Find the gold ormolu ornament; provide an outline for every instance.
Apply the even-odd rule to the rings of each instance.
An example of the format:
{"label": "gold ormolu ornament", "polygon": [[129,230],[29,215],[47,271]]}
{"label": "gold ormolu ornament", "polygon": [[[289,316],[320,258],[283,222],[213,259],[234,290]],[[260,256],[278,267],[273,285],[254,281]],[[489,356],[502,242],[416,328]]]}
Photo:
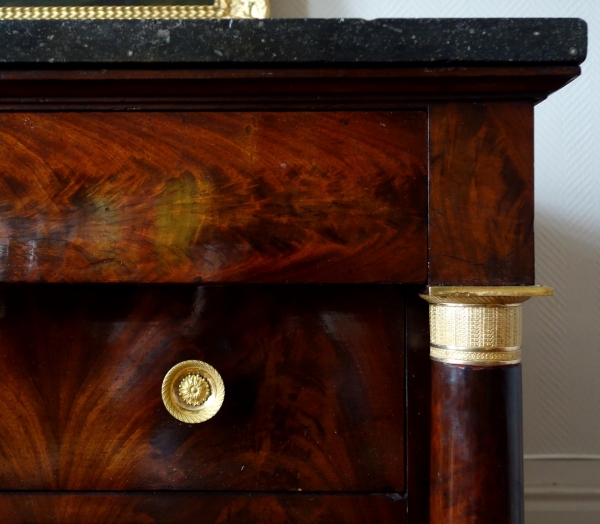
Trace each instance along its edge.
{"label": "gold ormolu ornament", "polygon": [[165,376],[162,386],[162,396],[164,404],[171,415],[182,422],[191,423],[198,423],[203,422],[211,418],[218,412],[224,401],[225,389],[222,378],[215,368],[204,362],[195,360],[188,360],[175,365]]}
{"label": "gold ormolu ornament", "polygon": [[200,406],[209,398],[211,391],[210,385],[206,379],[198,374],[191,374],[184,377],[179,384],[179,394],[185,403],[191,406]]}
{"label": "gold ormolu ornament", "polygon": [[433,286],[420,296],[429,302],[430,330],[430,355],[433,360],[447,363],[480,366],[492,366],[518,364],[521,360],[522,326],[522,303],[534,296],[552,296],[553,288],[540,286],[505,286],[473,287]]}
{"label": "gold ormolu ornament", "polygon": [[[58,20],[81,19],[182,19],[225,18],[268,18],[270,11],[269,0],[216,0],[212,6],[200,5],[142,5],[138,6],[122,5],[104,6],[100,5],[70,6],[44,6],[28,7],[22,6],[0,7],[0,20],[20,20],[51,19]],[[114,0],[117,5],[120,0]]]}

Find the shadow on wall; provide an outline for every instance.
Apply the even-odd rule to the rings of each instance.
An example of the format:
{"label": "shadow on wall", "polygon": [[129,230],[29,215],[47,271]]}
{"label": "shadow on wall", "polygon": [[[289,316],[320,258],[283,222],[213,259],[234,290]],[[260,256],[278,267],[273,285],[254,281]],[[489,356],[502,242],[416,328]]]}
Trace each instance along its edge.
{"label": "shadow on wall", "polygon": [[555,286],[554,298],[536,300],[526,304],[523,339],[524,365],[525,453],[597,453],[600,424],[598,413],[600,406],[600,384],[597,379],[600,368],[600,353],[598,349],[598,309],[596,282],[589,282],[589,276],[594,274],[598,265],[598,254],[600,250],[600,231],[584,234],[579,228],[569,227],[569,220],[556,214],[556,210],[537,207],[535,220],[536,236],[536,283]]}

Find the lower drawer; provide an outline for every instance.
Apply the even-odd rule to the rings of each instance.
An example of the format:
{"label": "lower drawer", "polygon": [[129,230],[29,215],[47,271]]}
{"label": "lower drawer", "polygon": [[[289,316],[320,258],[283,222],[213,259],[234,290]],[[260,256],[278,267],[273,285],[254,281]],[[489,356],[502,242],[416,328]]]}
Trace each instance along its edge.
{"label": "lower drawer", "polygon": [[88,523],[119,524],[144,523],[177,524],[188,522],[199,524],[247,524],[363,524],[367,523],[390,524],[402,524],[406,522],[406,500],[388,495],[355,495],[281,494],[276,495],[262,494],[196,494],[188,493],[104,494],[0,494],[0,512],[3,524],[21,524],[25,523],[48,524],[75,524]]}
{"label": "lower drawer", "polygon": [[[5,286],[2,291],[6,314],[0,321],[0,414],[0,490],[74,490],[87,491],[158,490],[320,492],[317,500],[328,500],[323,493],[401,493],[405,491],[404,307],[401,287],[385,285],[339,286],[212,286],[36,285]],[[214,418],[196,426],[173,419],[162,404],[161,385],[164,376],[175,363],[191,359],[207,361],[222,374],[226,390],[224,405]],[[236,505],[261,505],[241,495],[231,496]],[[117,500],[130,501],[162,500],[141,496]]]}

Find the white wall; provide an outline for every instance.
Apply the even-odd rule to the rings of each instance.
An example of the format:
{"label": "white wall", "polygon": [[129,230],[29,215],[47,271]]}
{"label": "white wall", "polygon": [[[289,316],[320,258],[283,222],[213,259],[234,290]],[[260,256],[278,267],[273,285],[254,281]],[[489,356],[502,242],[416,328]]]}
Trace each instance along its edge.
{"label": "white wall", "polygon": [[600,143],[600,40],[596,31],[600,24],[600,0],[272,0],[272,17],[358,17],[366,19],[384,17],[580,17],[589,24],[589,49],[582,76],[538,106],[536,110],[536,261],[537,283],[555,286],[554,299],[535,299],[525,305],[524,362],[524,391],[527,524],[600,523]]}

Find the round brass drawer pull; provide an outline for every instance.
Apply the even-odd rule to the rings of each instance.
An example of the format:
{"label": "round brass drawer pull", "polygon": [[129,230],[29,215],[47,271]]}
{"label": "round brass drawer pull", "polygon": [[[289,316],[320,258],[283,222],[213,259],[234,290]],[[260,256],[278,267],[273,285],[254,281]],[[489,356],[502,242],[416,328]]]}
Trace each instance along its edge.
{"label": "round brass drawer pull", "polygon": [[224,401],[225,389],[223,381],[217,370],[205,362],[194,360],[188,360],[180,363],[171,368],[164,378],[162,386],[162,396],[165,407],[173,417],[183,422],[190,423],[201,423],[213,417],[219,410]]}

